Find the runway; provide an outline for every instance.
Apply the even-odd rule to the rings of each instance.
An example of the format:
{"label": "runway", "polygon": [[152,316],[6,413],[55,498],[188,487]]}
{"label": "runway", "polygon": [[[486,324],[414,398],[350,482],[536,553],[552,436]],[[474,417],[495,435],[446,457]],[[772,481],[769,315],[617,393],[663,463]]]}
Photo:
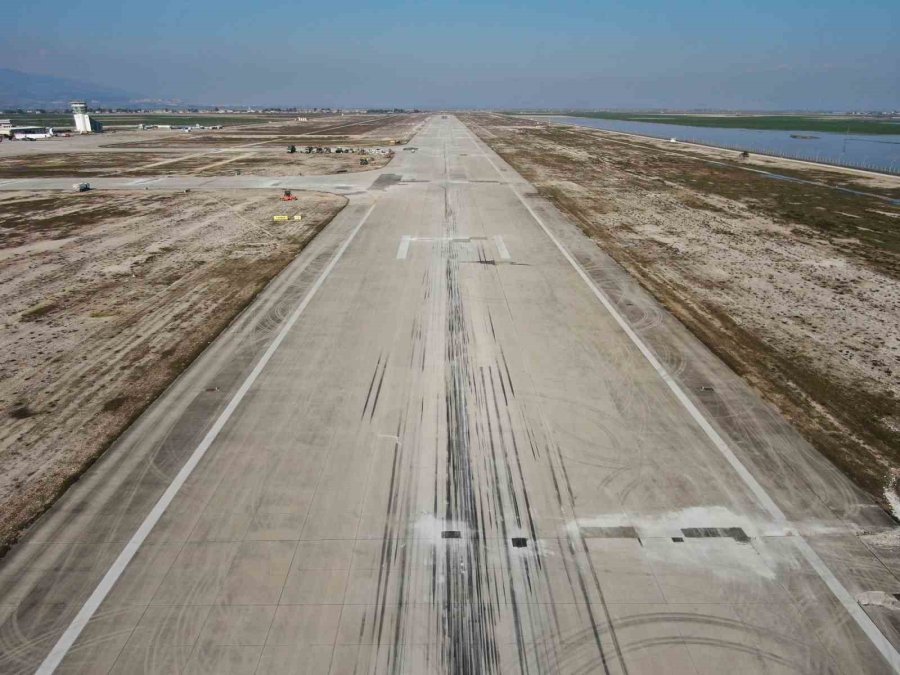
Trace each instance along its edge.
{"label": "runway", "polygon": [[[322,189],[346,194],[351,203],[0,562],[0,672],[159,673],[900,673],[900,541],[895,523],[804,441],[776,412],[640,288],[597,246],[453,116],[434,116],[384,170],[338,176],[92,179],[103,189],[175,188],[278,187]],[[77,179],[0,180],[0,190],[68,187]]]}

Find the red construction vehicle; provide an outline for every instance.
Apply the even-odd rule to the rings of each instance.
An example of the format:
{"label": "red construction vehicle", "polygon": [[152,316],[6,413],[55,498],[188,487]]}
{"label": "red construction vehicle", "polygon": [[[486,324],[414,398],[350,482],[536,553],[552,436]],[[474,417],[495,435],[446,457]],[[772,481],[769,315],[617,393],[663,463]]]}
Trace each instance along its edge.
{"label": "red construction vehicle", "polygon": [[281,198],[280,197],[281,201],[292,201],[297,200],[297,197],[292,194],[291,190],[284,190],[284,192]]}

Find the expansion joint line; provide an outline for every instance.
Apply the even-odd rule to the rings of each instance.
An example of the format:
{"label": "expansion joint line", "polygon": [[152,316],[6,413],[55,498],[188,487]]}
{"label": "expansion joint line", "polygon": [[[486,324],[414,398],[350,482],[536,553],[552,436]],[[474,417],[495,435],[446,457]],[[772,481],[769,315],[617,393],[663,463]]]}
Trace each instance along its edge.
{"label": "expansion joint line", "polygon": [[[598,286],[549,228],[522,195],[513,183],[507,182],[511,190],[532,217],[648,362],[712,443],[723,456],[754,496],[761,507],[779,524],[788,525],[787,517],[753,475],[735,454],[728,444],[698,408],[645,342],[635,331],[609,298]],[[793,539],[800,554],[813,569],[891,667],[895,673],[900,674],[900,654],[813,548],[799,533],[795,533]],[[501,178],[503,174],[488,153],[484,156]],[[487,146],[467,130],[475,142]]]}

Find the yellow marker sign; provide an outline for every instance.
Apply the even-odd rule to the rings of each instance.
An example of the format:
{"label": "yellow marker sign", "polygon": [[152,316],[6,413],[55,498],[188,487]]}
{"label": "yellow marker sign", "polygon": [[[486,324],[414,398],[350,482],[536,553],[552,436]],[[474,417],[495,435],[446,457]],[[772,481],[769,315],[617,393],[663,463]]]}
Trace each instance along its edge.
{"label": "yellow marker sign", "polygon": [[290,218],[286,215],[277,215],[273,216],[273,221],[286,221]]}
{"label": "yellow marker sign", "polygon": [[298,221],[302,220],[302,216],[299,214],[293,216],[293,220]]}

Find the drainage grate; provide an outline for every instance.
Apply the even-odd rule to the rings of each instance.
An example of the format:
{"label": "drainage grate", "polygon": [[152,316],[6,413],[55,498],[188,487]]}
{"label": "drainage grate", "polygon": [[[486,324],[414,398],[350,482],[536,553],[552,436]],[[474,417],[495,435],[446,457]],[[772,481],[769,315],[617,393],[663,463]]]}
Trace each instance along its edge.
{"label": "drainage grate", "polygon": [[581,527],[582,535],[586,538],[619,538],[638,539],[638,534],[634,527],[628,526],[615,526],[611,527]]}
{"label": "drainage grate", "polygon": [[442,539],[457,539],[461,538],[461,532],[458,530],[444,530],[441,534]]}
{"label": "drainage grate", "polygon": [[738,527],[732,527],[730,528],[686,528],[682,529],[683,535],[688,538],[697,538],[722,537],[731,538],[738,542],[748,542],[750,539],[742,529]]}
{"label": "drainage grate", "polygon": [[513,547],[519,548],[523,548],[527,546],[527,538],[523,537],[513,537],[511,540]]}

